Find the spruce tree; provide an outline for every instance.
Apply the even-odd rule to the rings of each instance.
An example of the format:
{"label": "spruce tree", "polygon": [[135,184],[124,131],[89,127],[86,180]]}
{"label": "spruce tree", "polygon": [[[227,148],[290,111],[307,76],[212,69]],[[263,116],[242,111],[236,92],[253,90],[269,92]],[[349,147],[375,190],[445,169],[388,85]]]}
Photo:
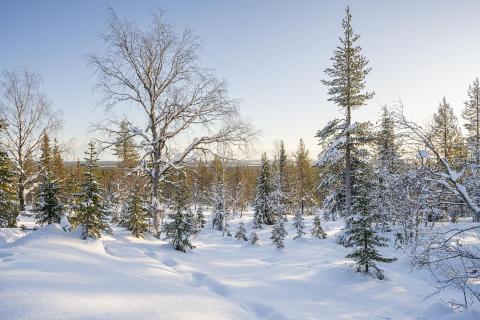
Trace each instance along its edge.
{"label": "spruce tree", "polygon": [[81,227],[82,232],[81,235],[83,239],[92,238],[99,238],[104,230],[105,231],[110,232],[111,231],[106,221],[106,212],[104,206],[104,201],[103,192],[98,183],[94,172],[97,167],[97,153],[93,141],[88,144],[89,149],[86,153],[87,157],[85,159],[86,162],[84,166],[85,170],[83,180],[76,201],[74,214],[70,218],[73,228]]}
{"label": "spruce tree", "polygon": [[120,167],[125,169],[126,168],[132,168],[136,166],[139,160],[138,153],[135,144],[135,142],[129,129],[129,125],[127,121],[123,119],[120,123],[117,136],[115,141],[114,148],[114,153],[118,158],[120,162]]}
{"label": "spruce tree", "polygon": [[260,168],[257,176],[256,183],[254,205],[254,225],[261,228],[261,224],[271,225],[275,223],[275,214],[272,209],[271,196],[272,191],[270,177],[270,166],[265,152],[262,155]]}
{"label": "spruce tree", "polygon": [[474,163],[478,166],[480,165],[480,83],[477,77],[474,82],[469,86],[468,91],[468,99],[465,103],[465,107],[463,111],[462,116],[465,121],[464,127],[467,131],[467,140],[470,152],[470,156]]}
{"label": "spruce tree", "polygon": [[44,132],[41,139],[40,144],[40,153],[41,151],[40,160],[40,170],[43,171],[51,172],[52,166],[52,151],[50,143],[50,139],[49,135],[45,132]]}
{"label": "spruce tree", "polygon": [[376,262],[390,263],[397,259],[386,258],[381,255],[377,248],[387,246],[387,238],[378,235],[372,225],[378,221],[378,214],[374,205],[373,198],[374,194],[372,191],[375,187],[372,177],[373,173],[366,160],[357,166],[355,178],[355,182],[353,186],[355,196],[353,209],[355,213],[347,218],[346,228],[343,243],[346,248],[354,248],[354,251],[346,256],[346,258],[351,258],[356,261],[357,271],[367,273],[374,272],[378,279],[383,279],[384,276],[382,270],[377,267]]}
{"label": "spruce tree", "polygon": [[59,223],[63,214],[63,209],[64,209],[59,196],[60,193],[58,183],[52,178],[51,174],[46,172],[42,176],[34,211],[36,215],[36,220],[37,224],[42,225],[48,224]]}
{"label": "spruce tree", "polygon": [[16,219],[18,215],[18,207],[16,203],[16,194],[15,175],[13,171],[12,164],[8,157],[7,153],[2,149],[0,147],[0,227],[16,227]]}
{"label": "spruce tree", "polygon": [[296,228],[297,232],[296,236],[293,238],[296,239],[302,237],[304,234],[305,236],[304,227],[305,227],[303,214],[302,211],[303,210],[298,210],[295,212],[293,226]]}
{"label": "spruce tree", "polygon": [[124,216],[126,219],[125,227],[132,232],[132,235],[138,238],[143,237],[144,233],[148,231],[148,219],[149,209],[143,197],[137,183],[136,187],[132,188],[128,194],[125,202],[124,211],[125,209]]}
{"label": "spruce tree", "polygon": [[284,225],[284,220],[280,218],[278,218],[272,230],[271,239],[274,245],[279,249],[284,247],[284,240],[287,234],[287,232]]}
{"label": "spruce tree", "polygon": [[203,212],[204,211],[203,206],[199,205],[197,209],[195,215],[195,231],[196,229],[198,234],[202,228],[203,230],[204,226],[205,228],[206,222],[205,216]]}
{"label": "spruce tree", "polygon": [[403,201],[399,196],[398,190],[402,163],[400,145],[397,138],[393,119],[388,109],[384,105],[379,122],[379,128],[375,135],[375,155],[374,164],[376,187],[376,203],[377,209],[381,216],[380,221],[384,230],[389,223],[395,223],[394,218],[403,205]]}
{"label": "spruce tree", "polygon": [[303,215],[304,214],[310,213],[314,202],[313,198],[314,190],[314,183],[313,178],[312,163],[310,158],[309,153],[304,144],[303,139],[300,139],[298,148],[295,154],[295,171],[296,175],[295,184],[295,189],[296,207],[303,211]]}
{"label": "spruce tree", "polygon": [[441,157],[446,160],[453,167],[457,167],[466,160],[466,150],[463,137],[456,117],[451,106],[444,97],[440,103],[437,111],[433,117],[433,122],[430,131],[430,137],[433,143],[439,152]]}
{"label": "spruce tree", "polygon": [[173,211],[168,216],[170,220],[169,222],[164,224],[164,229],[166,237],[176,250],[185,252],[189,249],[193,249],[194,247],[189,239],[196,234],[194,216],[190,208],[190,203],[189,205],[187,188],[185,182],[181,182],[175,189]]}
{"label": "spruce tree", "polygon": [[258,244],[259,240],[257,233],[254,231],[252,231],[248,241],[250,245]]}
{"label": "spruce tree", "polygon": [[54,144],[52,150],[51,169],[53,177],[59,182],[63,181],[64,180],[66,175],[65,170],[64,162],[62,156],[62,152],[58,143],[56,139],[54,139]]}
{"label": "spruce tree", "polygon": [[218,230],[222,231],[222,235],[231,236],[228,223],[229,214],[227,206],[228,198],[227,189],[225,177],[225,170],[224,166],[222,162],[219,158],[215,158],[212,164],[212,168],[214,172],[213,182],[211,194],[211,199],[213,211],[212,227]]}
{"label": "spruce tree", "polygon": [[345,135],[343,143],[345,147],[344,159],[345,165],[344,185],[345,191],[345,205],[348,217],[352,211],[352,163],[351,154],[353,146],[352,144],[350,127],[352,123],[352,110],[356,109],[366,104],[367,101],[373,97],[374,93],[365,92],[365,79],[371,69],[368,66],[368,60],[361,53],[361,47],[357,44],[360,34],[355,34],[352,28],[352,17],[348,5],[346,11],[346,15],[342,22],[343,35],[340,39],[340,45],[335,49],[334,54],[331,60],[333,63],[332,67],[326,69],[325,73],[329,76],[330,80],[322,80],[323,84],[329,87],[328,93],[330,96],[329,101],[333,101],[344,110],[345,114],[344,122],[343,126]]}
{"label": "spruce tree", "polygon": [[241,240],[248,241],[247,235],[247,231],[243,222],[242,220],[239,224],[239,227],[236,233],[235,232],[235,237],[237,240]]}
{"label": "spruce tree", "polygon": [[42,225],[56,223],[60,223],[60,220],[63,213],[63,207],[62,202],[60,199],[60,190],[59,185],[52,172],[53,166],[53,162],[52,149],[50,145],[50,139],[47,133],[44,133],[41,140],[40,147],[41,152],[40,161],[40,186],[37,193],[35,207],[34,211],[36,215],[37,224]]}
{"label": "spruce tree", "polygon": [[327,235],[323,229],[321,224],[321,220],[319,214],[315,215],[313,222],[313,227],[311,231],[311,236],[317,238],[321,239],[325,239],[327,236]]}

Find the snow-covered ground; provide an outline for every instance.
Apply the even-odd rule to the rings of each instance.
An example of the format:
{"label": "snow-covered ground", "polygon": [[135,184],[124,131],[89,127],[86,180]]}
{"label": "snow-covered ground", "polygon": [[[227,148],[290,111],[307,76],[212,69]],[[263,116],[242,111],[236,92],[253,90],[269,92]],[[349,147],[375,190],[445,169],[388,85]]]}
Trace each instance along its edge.
{"label": "snow-covered ground", "polygon": [[[351,261],[344,258],[347,250],[335,243],[335,235],[340,230],[341,222],[326,222],[324,226],[329,236],[326,240],[309,238],[293,240],[294,231],[288,222],[289,235],[284,249],[276,249],[270,242],[270,227],[259,231],[260,244],[252,246],[232,238],[221,238],[221,232],[207,228],[193,241],[197,249],[187,254],[173,250],[169,244],[161,240],[132,238],[124,229],[114,227],[114,233],[99,240],[81,241],[75,233],[66,233],[57,225],[48,226],[33,232],[25,233],[16,229],[0,229],[0,319],[186,319],[293,319],[480,319],[480,313],[474,309],[461,313],[451,311],[445,302],[448,292],[426,298],[434,291],[417,271],[411,272],[405,252],[389,248],[384,251],[386,256],[396,256],[400,259],[392,264],[383,266],[387,278],[381,281],[354,272]],[[240,220],[236,219],[231,225],[233,232]],[[312,218],[306,218],[306,226],[310,229]]]}

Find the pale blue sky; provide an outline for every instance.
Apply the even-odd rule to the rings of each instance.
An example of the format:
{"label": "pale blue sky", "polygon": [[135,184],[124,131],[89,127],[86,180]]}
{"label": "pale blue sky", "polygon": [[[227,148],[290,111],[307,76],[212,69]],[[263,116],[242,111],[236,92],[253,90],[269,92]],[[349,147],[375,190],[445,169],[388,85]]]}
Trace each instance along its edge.
{"label": "pale blue sky", "polygon": [[367,80],[368,89],[377,92],[369,104],[353,115],[359,120],[374,120],[382,104],[390,103],[401,97],[405,104],[407,112],[417,119],[427,119],[435,110],[441,98],[445,95],[459,116],[465,99],[467,87],[480,72],[480,1],[222,1],[218,0],[164,1],[43,1],[1,0],[0,8],[0,69],[11,69],[23,66],[41,74],[44,79],[43,90],[53,102],[55,107],[63,111],[64,126],[62,134],[64,140],[75,138],[76,157],[81,155],[88,137],[89,124],[104,117],[103,109],[97,105],[100,97],[93,91],[96,79],[86,65],[86,54],[99,51],[101,47],[97,35],[104,29],[108,6],[112,6],[120,16],[143,23],[149,22],[149,11],[161,8],[166,10],[170,22],[178,27],[189,26],[203,40],[202,64],[215,69],[218,76],[227,80],[230,85],[230,96],[241,100],[241,110],[262,133],[256,151],[270,151],[275,140],[284,139],[291,152],[296,148],[299,139],[303,137],[313,156],[319,152],[314,135],[317,130],[338,114],[338,108],[327,101],[326,89],[320,82],[341,31],[340,24],[347,3],[352,8],[354,29],[362,35],[360,42],[373,69]]}

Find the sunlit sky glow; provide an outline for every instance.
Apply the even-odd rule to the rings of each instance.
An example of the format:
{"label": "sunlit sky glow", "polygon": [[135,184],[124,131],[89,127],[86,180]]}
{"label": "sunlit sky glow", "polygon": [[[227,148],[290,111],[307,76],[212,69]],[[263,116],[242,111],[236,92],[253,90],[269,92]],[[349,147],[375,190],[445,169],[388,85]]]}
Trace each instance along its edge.
{"label": "sunlit sky glow", "polygon": [[210,0],[200,1],[23,1],[5,0],[0,2],[0,69],[11,69],[25,67],[42,75],[44,80],[42,89],[52,101],[55,108],[62,110],[64,123],[61,138],[66,141],[72,139],[73,153],[67,157],[73,159],[83,154],[87,141],[95,135],[89,132],[89,125],[105,117],[98,92],[93,91],[97,79],[86,65],[86,54],[102,51],[98,34],[104,30],[109,5],[122,17],[147,25],[150,11],[161,8],[166,10],[169,22],[179,28],[188,26],[201,38],[203,47],[201,54],[202,65],[214,68],[217,75],[229,82],[230,96],[241,100],[241,112],[250,119],[256,128],[262,130],[253,158],[261,151],[271,152],[275,140],[283,139],[289,151],[294,151],[300,138],[304,139],[312,155],[317,155],[318,148],[314,133],[331,119],[339,115],[338,107],[327,101],[326,88],[320,83],[341,31],[340,24],[346,4],[352,9],[354,30],[362,35],[360,43],[373,69],[367,80],[368,89],[376,92],[375,97],[363,108],[355,112],[354,119],[374,121],[382,105],[389,104],[401,98],[408,114],[418,120],[427,120],[435,110],[442,97],[446,96],[459,117],[468,86],[480,74],[479,1],[233,1]]}

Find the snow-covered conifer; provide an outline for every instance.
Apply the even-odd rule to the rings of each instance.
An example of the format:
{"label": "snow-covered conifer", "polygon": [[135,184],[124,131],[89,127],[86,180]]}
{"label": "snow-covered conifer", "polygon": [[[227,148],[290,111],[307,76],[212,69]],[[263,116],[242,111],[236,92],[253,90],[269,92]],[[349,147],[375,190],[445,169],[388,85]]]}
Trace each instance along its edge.
{"label": "snow-covered conifer", "polygon": [[59,190],[58,183],[52,178],[50,172],[42,174],[39,190],[37,197],[34,211],[36,215],[36,220],[37,224],[42,225],[56,223],[60,223],[64,208],[59,197]]}
{"label": "snow-covered conifer", "polygon": [[242,240],[246,241],[248,240],[247,235],[247,231],[243,222],[242,220],[239,224],[239,227],[236,233],[235,234],[235,238],[238,240]]}
{"label": "snow-covered conifer", "polygon": [[186,252],[189,249],[193,249],[194,247],[189,239],[196,234],[194,216],[190,208],[186,187],[186,183],[182,181],[175,189],[174,205],[173,212],[168,215],[170,221],[164,224],[164,230],[166,238],[178,251]]}
{"label": "snow-covered conifer", "polygon": [[278,218],[272,230],[271,239],[274,245],[278,248],[283,248],[284,246],[284,241],[287,234],[287,231],[285,230],[284,221],[282,218]]}
{"label": "snow-covered conifer", "polygon": [[200,230],[204,228],[206,224],[206,220],[205,218],[203,206],[199,205],[197,209],[195,215],[195,228],[197,231],[197,233],[201,231]]}
{"label": "snow-covered conifer", "polygon": [[149,209],[140,192],[140,188],[134,187],[129,192],[125,201],[124,210],[123,216],[126,218],[126,225],[127,229],[131,231],[133,236],[138,238],[143,237],[144,233],[148,230],[148,217]]}
{"label": "snow-covered conifer", "polygon": [[97,181],[94,170],[97,166],[97,154],[93,142],[89,142],[89,149],[86,153],[88,157],[84,158],[86,162],[85,167],[84,179],[77,197],[74,214],[69,219],[74,228],[78,227],[82,227],[82,239],[93,238],[99,238],[104,231],[110,232],[111,231],[106,220],[106,212],[104,206],[104,202],[103,191]]}
{"label": "snow-covered conifer", "polygon": [[[340,39],[341,44],[335,49],[332,59],[332,66],[326,69],[325,73],[329,76],[330,80],[322,80],[322,83],[329,88],[328,94],[330,95],[329,101],[332,101],[341,107],[345,112],[345,118],[342,120],[335,120],[328,125],[325,129],[320,131],[317,135],[321,140],[329,140],[328,148],[324,149],[322,156],[323,160],[330,158],[334,164],[338,165],[339,159],[343,162],[344,170],[336,171],[337,174],[345,173],[340,184],[337,178],[330,182],[336,186],[335,190],[336,194],[329,199],[341,198],[342,203],[334,202],[333,205],[340,206],[346,210],[346,217],[352,214],[352,150],[354,143],[351,138],[352,130],[352,110],[363,106],[368,100],[372,98],[373,93],[365,92],[365,79],[371,70],[368,66],[368,61],[366,57],[361,54],[361,48],[358,44],[359,34],[354,33],[352,26],[352,16],[349,8],[347,5],[345,18],[342,21],[343,35]],[[343,150],[339,152],[340,144]]]}
{"label": "snow-covered conifer", "polygon": [[255,227],[260,227],[262,223],[265,224],[271,225],[275,223],[275,214],[272,209],[271,196],[272,191],[270,177],[270,166],[265,152],[262,155],[260,168],[257,176],[256,183],[254,205],[255,209],[254,214]]}
{"label": "snow-covered conifer", "polygon": [[386,246],[387,238],[378,235],[374,230],[373,224],[378,221],[378,216],[373,201],[373,194],[374,184],[372,180],[372,171],[368,163],[364,162],[357,166],[355,173],[355,182],[353,186],[355,197],[353,203],[354,214],[348,217],[346,223],[346,228],[344,236],[343,245],[348,248],[354,248],[354,251],[345,257],[350,258],[356,261],[357,271],[362,271],[366,273],[373,272],[379,279],[383,279],[384,275],[381,269],[377,267],[376,262],[390,263],[396,260],[394,259],[382,257],[377,248]]}
{"label": "snow-covered conifer", "polygon": [[251,232],[251,233],[248,241],[250,245],[258,244],[259,240],[257,233],[254,231]]}
{"label": "snow-covered conifer", "polygon": [[304,227],[305,227],[303,214],[302,211],[303,210],[296,210],[294,217],[293,227],[294,226],[296,228],[297,232],[296,236],[293,238],[296,239],[302,237],[304,234],[305,236]]}
{"label": "snow-covered conifer", "polygon": [[9,159],[6,152],[2,149],[0,149],[0,227],[16,227],[16,218],[18,214],[18,206],[16,203],[16,197],[15,190],[16,192],[16,187],[14,183],[14,173],[12,170],[12,164]]}
{"label": "snow-covered conifer", "polygon": [[325,239],[327,236],[327,235],[323,229],[321,224],[321,220],[319,214],[315,215],[313,222],[313,227],[311,231],[311,236],[317,238],[321,239]]}

